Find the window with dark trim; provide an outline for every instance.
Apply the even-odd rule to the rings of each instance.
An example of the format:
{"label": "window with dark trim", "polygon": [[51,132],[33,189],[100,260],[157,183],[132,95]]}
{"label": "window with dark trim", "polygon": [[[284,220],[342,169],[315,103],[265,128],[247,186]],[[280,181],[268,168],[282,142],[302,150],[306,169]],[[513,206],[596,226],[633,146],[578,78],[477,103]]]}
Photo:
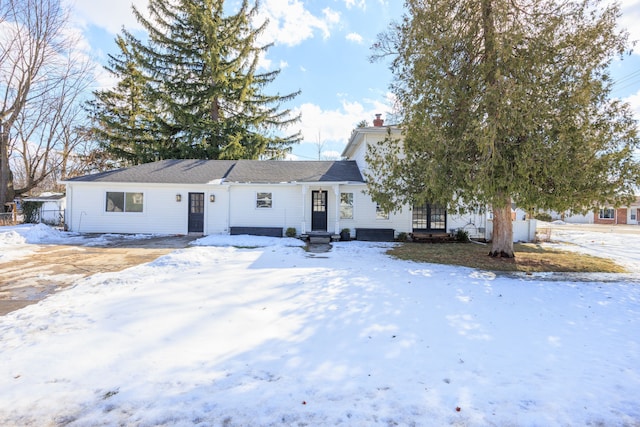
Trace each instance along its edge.
{"label": "window with dark trim", "polygon": [[143,193],[139,192],[106,192],[106,197],[105,212],[143,212]]}

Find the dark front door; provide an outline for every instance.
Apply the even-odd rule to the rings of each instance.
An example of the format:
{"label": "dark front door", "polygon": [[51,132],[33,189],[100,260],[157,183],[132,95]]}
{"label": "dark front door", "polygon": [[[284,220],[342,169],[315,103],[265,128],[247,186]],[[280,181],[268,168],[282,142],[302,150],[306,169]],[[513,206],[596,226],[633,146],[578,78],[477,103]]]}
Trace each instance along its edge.
{"label": "dark front door", "polygon": [[312,191],[312,223],[311,225],[312,231],[327,231],[327,191]]}
{"label": "dark front door", "polygon": [[204,193],[189,193],[188,208],[189,208],[188,225],[188,232],[198,233],[202,233],[204,230]]}
{"label": "dark front door", "polygon": [[446,231],[446,208],[437,205],[426,204],[413,207],[413,231],[418,232],[422,231],[426,232],[437,231]]}

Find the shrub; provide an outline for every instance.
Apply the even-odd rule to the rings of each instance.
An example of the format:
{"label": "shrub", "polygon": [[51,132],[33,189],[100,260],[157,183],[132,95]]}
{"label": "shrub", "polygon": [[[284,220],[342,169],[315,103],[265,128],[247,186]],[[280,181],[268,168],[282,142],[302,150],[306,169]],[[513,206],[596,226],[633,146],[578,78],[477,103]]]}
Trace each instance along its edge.
{"label": "shrub", "polygon": [[23,213],[24,223],[29,223],[34,224],[39,222],[40,216],[40,209],[44,203],[41,202],[26,201],[22,203],[22,209]]}
{"label": "shrub", "polygon": [[545,212],[539,212],[534,215],[534,218],[541,221],[550,222],[552,221],[552,219],[551,215]]}
{"label": "shrub", "polygon": [[406,232],[400,232],[399,234],[398,232],[397,240],[400,242],[406,242],[408,236]]}
{"label": "shrub", "polygon": [[456,232],[455,237],[456,241],[466,243],[470,241],[469,234],[466,230],[462,229],[458,229]]}
{"label": "shrub", "polygon": [[290,237],[295,238],[297,234],[296,228],[292,227],[290,227],[286,229],[285,233],[286,237]]}

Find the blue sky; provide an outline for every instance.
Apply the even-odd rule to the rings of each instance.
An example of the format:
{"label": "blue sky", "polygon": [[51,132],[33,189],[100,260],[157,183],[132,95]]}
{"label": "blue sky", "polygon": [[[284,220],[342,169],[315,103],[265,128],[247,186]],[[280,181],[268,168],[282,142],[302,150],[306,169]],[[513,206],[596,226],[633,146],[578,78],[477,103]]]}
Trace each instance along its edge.
{"label": "blue sky", "polygon": [[[302,130],[304,141],[293,148],[293,157],[302,160],[337,158],[342,151],[355,125],[362,120],[372,121],[376,113],[381,113],[385,119],[391,111],[391,99],[388,90],[391,76],[386,63],[369,63],[370,48],[378,34],[386,29],[391,20],[400,18],[403,12],[403,2],[399,0],[260,0],[261,14],[270,21],[264,40],[275,44],[262,59],[263,69],[281,69],[281,73],[267,92],[284,94],[300,90],[302,94],[286,106],[302,114],[302,120],[293,130]],[[123,26],[134,31],[139,27],[131,12],[131,4],[135,4],[139,10],[146,10],[146,0],[66,0],[71,7],[73,20],[80,30],[87,49],[98,64],[104,64],[108,53],[117,54],[114,39]],[[630,102],[640,120],[640,44],[636,53],[622,61],[616,61],[612,67],[612,76],[617,83],[614,87],[614,95]],[[631,34],[632,40],[640,40],[640,0],[623,0],[622,4],[623,16],[620,22]],[[97,85],[108,86],[111,80],[98,67]]]}

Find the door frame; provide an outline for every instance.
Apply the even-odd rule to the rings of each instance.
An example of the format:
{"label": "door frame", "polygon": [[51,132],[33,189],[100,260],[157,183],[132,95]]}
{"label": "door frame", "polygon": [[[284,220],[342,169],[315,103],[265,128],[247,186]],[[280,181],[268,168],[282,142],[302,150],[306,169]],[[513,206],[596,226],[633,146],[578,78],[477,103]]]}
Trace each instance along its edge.
{"label": "door frame", "polygon": [[[322,232],[326,232],[328,229],[328,190],[311,190],[311,231]],[[322,211],[316,211],[316,201],[322,203],[322,201],[315,198],[321,195],[324,200],[323,204],[324,210]],[[317,207],[323,206],[318,205]]]}
{"label": "door frame", "polygon": [[[205,207],[204,192],[189,192],[187,199],[187,209],[188,233],[204,233],[204,216]],[[192,200],[194,203],[198,203],[201,212],[192,212]],[[202,200],[196,200],[196,198],[200,199]]]}

